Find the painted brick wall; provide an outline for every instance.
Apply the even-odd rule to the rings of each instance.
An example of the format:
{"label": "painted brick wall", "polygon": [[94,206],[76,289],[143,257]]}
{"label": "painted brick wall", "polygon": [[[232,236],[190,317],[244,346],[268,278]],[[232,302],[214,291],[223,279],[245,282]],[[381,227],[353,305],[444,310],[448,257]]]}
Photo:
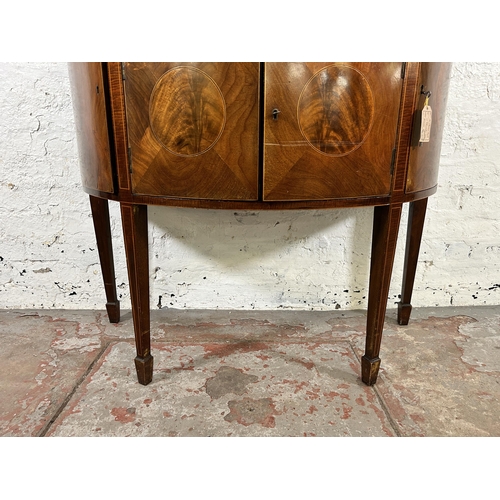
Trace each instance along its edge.
{"label": "painted brick wall", "polygon": [[[372,209],[348,209],[325,211],[242,212],[150,207],[150,258],[152,307],[244,309],[353,309],[366,307]],[[104,308],[105,301],[87,197],[81,189],[67,68],[64,63],[0,63],[0,308]],[[499,304],[500,292],[500,231],[498,213],[500,195],[500,63],[456,63],[453,69],[441,164],[438,193],[430,199],[413,300],[414,306],[431,306]],[[111,203],[117,283],[123,309],[130,306],[118,204]],[[401,281],[405,229],[402,225],[389,300],[390,308],[396,303]]]}

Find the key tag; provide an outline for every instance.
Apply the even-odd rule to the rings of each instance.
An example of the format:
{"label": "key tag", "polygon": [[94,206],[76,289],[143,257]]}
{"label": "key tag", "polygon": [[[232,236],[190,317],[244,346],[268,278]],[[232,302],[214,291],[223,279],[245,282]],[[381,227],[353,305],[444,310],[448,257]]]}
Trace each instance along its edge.
{"label": "key tag", "polygon": [[426,97],[424,102],[424,106],[421,113],[421,121],[420,136],[419,143],[430,142],[430,134],[432,122],[432,110],[429,104],[429,98],[430,92],[427,94],[426,92]]}

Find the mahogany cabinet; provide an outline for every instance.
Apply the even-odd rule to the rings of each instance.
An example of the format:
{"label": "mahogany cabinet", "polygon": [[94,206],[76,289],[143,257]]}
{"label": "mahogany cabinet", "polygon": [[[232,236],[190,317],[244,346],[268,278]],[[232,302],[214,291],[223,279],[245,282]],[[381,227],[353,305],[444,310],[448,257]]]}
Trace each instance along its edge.
{"label": "mahogany cabinet", "polygon": [[139,383],[146,385],[152,380],[153,360],[150,350],[150,322],[147,205],[157,205],[246,210],[296,209],[374,206],[365,356],[362,360],[362,381],[368,385],[375,384],[380,364],[379,354],[395,249],[403,203],[410,203],[402,292],[398,312],[399,324],[408,324],[411,310],[411,298],[428,197],[435,192],[451,64],[445,63],[361,63],[357,62],[271,63],[157,63],[73,63],[69,66],[84,191],[89,194],[107,300],[109,320],[118,323],[120,314],[116,291],[108,205],[108,199],[120,202],[131,296],[137,355],[135,362]]}

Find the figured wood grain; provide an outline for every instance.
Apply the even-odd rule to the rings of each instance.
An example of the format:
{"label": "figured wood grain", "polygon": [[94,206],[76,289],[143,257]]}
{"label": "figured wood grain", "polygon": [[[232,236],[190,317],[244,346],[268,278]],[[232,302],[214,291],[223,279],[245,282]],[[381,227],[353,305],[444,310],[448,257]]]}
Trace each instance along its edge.
{"label": "figured wood grain", "polygon": [[297,112],[299,126],[303,136],[314,149],[327,155],[336,156],[342,156],[358,148],[363,143],[373,124],[374,110],[374,97],[366,78],[356,69],[346,65],[333,64],[324,68],[315,74],[304,87],[299,99]]}
{"label": "figured wood grain", "polygon": [[[391,187],[391,168],[392,152],[395,144],[402,84],[400,63],[265,63],[264,147],[264,201],[295,200],[308,200],[388,195]],[[276,120],[273,116],[273,109],[281,110]]]}
{"label": "figured wood grain", "polygon": [[170,70],[164,74],[156,84],[153,90],[150,101],[150,122],[153,133],[158,141],[170,152],[182,156],[195,156],[204,153],[215,144],[224,129],[226,112],[224,99],[219,87],[207,74],[197,68],[185,67],[179,67]]}
{"label": "figured wood grain", "polygon": [[125,68],[125,91],[131,154],[132,190],[135,194],[189,198],[213,199],[258,200],[258,115],[259,63],[126,63]]}
{"label": "figured wood grain", "polygon": [[82,184],[86,187],[100,191],[112,193],[114,191],[107,117],[106,111],[105,90],[101,63],[94,62],[90,63],[69,63],[68,68],[71,88],[77,138]]}

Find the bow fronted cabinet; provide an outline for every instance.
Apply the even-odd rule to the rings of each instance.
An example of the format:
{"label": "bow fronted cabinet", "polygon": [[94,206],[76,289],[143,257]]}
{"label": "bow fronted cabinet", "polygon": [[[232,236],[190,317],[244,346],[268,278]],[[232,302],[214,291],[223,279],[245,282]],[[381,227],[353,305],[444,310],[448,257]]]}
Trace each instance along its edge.
{"label": "bow fronted cabinet", "polygon": [[146,385],[152,380],[153,358],[150,349],[150,322],[147,205],[246,210],[325,209],[374,206],[374,211],[365,354],[362,358],[362,381],[370,386],[376,382],[380,364],[379,354],[398,232],[403,203],[410,203],[401,303],[398,309],[399,324],[409,323],[413,286],[428,197],[436,192],[438,168],[451,63],[360,63],[356,62],[294,63],[77,63],[69,64],[83,186],[89,195],[107,300],[109,320],[118,323],[120,314],[116,291],[108,205],[108,200],[120,202],[131,297],[137,354],[135,361],[139,383]]}

